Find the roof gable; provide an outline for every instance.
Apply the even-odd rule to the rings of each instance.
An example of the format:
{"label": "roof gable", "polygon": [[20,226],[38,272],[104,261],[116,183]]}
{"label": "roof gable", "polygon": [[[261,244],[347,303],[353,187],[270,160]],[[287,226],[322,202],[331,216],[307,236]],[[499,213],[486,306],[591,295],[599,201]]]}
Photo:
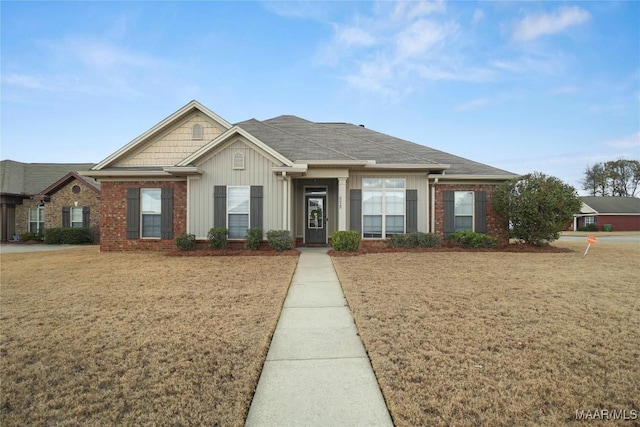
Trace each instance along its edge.
{"label": "roof gable", "polygon": [[597,196],[596,196],[582,196],[581,199],[585,205],[593,211],[599,214],[640,214],[640,198],[630,197]]}
{"label": "roof gable", "polygon": [[[221,133],[231,128],[231,124],[195,100],[189,103],[105,159],[92,169],[99,170],[112,166],[130,167],[149,166],[173,166],[185,157],[192,153],[210,140],[215,138]],[[190,127],[190,121],[199,116],[215,130],[211,130],[210,136],[207,140],[206,125],[204,138],[193,141],[188,137],[172,135],[172,132],[184,133],[184,127]]]}
{"label": "roof gable", "polygon": [[55,193],[68,184],[72,181],[76,180],[80,181],[93,191],[98,194],[100,193],[99,184],[98,182],[90,178],[81,176],[74,172],[69,172],[57,181],[52,184],[48,187],[41,191],[40,194],[46,196],[50,196]]}

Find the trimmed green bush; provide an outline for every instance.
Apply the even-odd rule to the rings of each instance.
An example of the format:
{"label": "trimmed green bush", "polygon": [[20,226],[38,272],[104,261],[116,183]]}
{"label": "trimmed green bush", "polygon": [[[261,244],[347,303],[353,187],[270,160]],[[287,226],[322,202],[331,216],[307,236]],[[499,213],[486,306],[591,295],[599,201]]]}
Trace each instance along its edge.
{"label": "trimmed green bush", "polygon": [[25,241],[36,241],[41,240],[41,238],[40,234],[33,232],[28,232],[20,235],[20,240]]}
{"label": "trimmed green bush", "polygon": [[582,227],[578,227],[577,231],[586,231],[593,232],[598,231],[597,226],[598,225],[591,223],[593,224],[587,224],[587,225]]}
{"label": "trimmed green bush", "polygon": [[209,230],[208,235],[208,239],[209,245],[211,249],[223,249],[227,247],[228,241],[228,229],[223,227],[214,227]]}
{"label": "trimmed green bush", "polygon": [[277,251],[291,250],[292,246],[292,240],[291,233],[287,230],[269,230],[267,233],[267,239],[269,246],[273,248]]}
{"label": "trimmed green bush", "polygon": [[355,231],[334,231],[331,236],[331,244],[334,250],[339,251],[347,251],[354,252],[358,250],[360,242],[361,237],[359,232]]}
{"label": "trimmed green bush", "polygon": [[245,243],[245,248],[252,250],[256,250],[259,248],[262,237],[262,228],[249,228],[247,232],[246,242]]}
{"label": "trimmed green bush", "polygon": [[90,228],[79,228],[59,227],[57,228],[50,228],[45,231],[44,236],[44,242],[47,244],[89,244],[93,243],[93,237]]}
{"label": "trimmed green bush", "polygon": [[418,232],[414,232],[412,233],[396,234],[391,236],[387,241],[387,246],[395,248],[437,247],[441,246],[441,240],[438,234]]}
{"label": "trimmed green bush", "polygon": [[187,251],[191,250],[195,247],[196,236],[193,234],[184,233],[177,237],[175,239],[176,246],[183,251]]}
{"label": "trimmed green bush", "polygon": [[500,244],[498,238],[481,233],[477,233],[472,231],[461,231],[452,233],[448,236],[448,240],[456,244],[465,248],[489,248],[496,247]]}

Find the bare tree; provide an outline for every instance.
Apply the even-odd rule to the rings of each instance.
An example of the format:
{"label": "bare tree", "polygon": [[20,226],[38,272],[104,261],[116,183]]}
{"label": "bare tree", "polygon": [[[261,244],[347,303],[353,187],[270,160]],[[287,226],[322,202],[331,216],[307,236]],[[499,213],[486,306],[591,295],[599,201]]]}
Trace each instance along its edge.
{"label": "bare tree", "polygon": [[597,163],[591,166],[587,166],[583,180],[581,181],[582,189],[587,191],[590,196],[608,196],[635,197],[639,191],[640,181],[640,161],[634,160],[619,159],[617,160]]}

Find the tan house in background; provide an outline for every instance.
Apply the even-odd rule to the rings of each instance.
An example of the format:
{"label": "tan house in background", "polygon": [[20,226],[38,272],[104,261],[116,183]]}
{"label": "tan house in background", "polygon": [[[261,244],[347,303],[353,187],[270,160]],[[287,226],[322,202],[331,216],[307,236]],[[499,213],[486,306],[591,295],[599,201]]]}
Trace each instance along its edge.
{"label": "tan house in background", "polygon": [[22,235],[26,233],[37,233],[47,228],[62,227],[84,227],[92,229],[95,236],[98,236],[100,212],[100,184],[91,178],[80,176],[75,171],[90,168],[94,164],[65,164],[23,163],[4,159],[0,164],[0,219],[2,241],[11,240],[14,235]]}

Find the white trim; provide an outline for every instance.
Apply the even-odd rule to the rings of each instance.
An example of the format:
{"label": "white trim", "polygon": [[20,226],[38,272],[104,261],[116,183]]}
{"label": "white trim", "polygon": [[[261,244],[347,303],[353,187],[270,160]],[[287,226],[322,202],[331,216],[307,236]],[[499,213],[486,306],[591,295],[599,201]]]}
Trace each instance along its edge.
{"label": "white trim", "polygon": [[177,164],[176,166],[188,166],[204,157],[212,151],[235,135],[240,135],[266,153],[287,166],[293,166],[293,162],[288,159],[241,128],[237,126],[233,126],[213,140],[208,143]]}
{"label": "white trim", "polygon": [[[403,207],[403,229],[402,233],[406,233],[406,224],[407,216],[406,205],[407,179],[404,177],[383,177],[379,178],[367,177],[363,177],[361,187],[362,194],[361,221],[361,237],[364,239],[386,239],[386,222],[385,220],[387,216],[399,216],[393,214],[387,215],[386,210],[386,197],[387,191],[391,192],[401,190],[404,192],[402,209]],[[365,200],[364,193],[368,191],[379,191],[382,193],[381,214],[372,214],[366,215],[364,211]],[[367,216],[381,216],[381,237],[364,237],[365,232],[364,217]],[[384,186],[385,179],[397,179],[401,180],[405,183],[402,188],[388,188]],[[382,187],[376,188],[364,186],[364,181],[368,179],[380,179],[382,182]]]}
{"label": "white trim", "polygon": [[180,109],[163,120],[150,129],[139,136],[117,151],[106,158],[97,165],[92,168],[92,170],[100,170],[106,167],[136,148],[150,137],[160,131],[173,122],[195,111],[200,111],[226,129],[232,128],[231,124],[198,102],[193,100]]}
{"label": "white trim", "polygon": [[150,215],[159,215],[162,224],[162,188],[158,187],[139,187],[140,206],[139,231],[139,239],[160,240],[162,235],[162,226],[161,224],[160,231],[160,236],[153,236],[147,237],[143,236],[143,217],[144,213],[142,208],[143,204],[143,197],[142,193],[146,190],[152,190],[160,192],[160,210],[159,214],[154,213]]}
{"label": "white trim", "polygon": [[[248,208],[246,213],[247,217],[247,229],[250,228],[251,222],[250,218],[251,214],[251,186],[247,185],[231,185],[226,187],[226,206],[225,221],[226,227],[228,231],[230,230],[229,225],[229,215],[246,215],[242,212],[235,212],[230,214],[229,209],[229,199],[230,201],[229,193],[230,189],[234,189],[238,188],[247,189],[248,201]],[[243,238],[232,237],[228,236],[229,240],[246,240],[246,236]]]}
{"label": "white trim", "polygon": [[[475,231],[475,190],[455,190],[454,193],[454,210],[453,214],[454,218],[454,233],[455,231],[455,221],[456,217],[471,217],[471,231]],[[471,215],[466,214],[464,215],[456,215],[456,193],[471,193],[472,197],[471,206],[471,211],[472,209]],[[465,230],[459,230],[462,231],[467,231]]]}
{"label": "white trim", "polygon": [[448,175],[440,174],[429,174],[428,177],[430,179],[436,179],[444,181],[466,180],[483,181],[483,180],[490,181],[508,181],[520,177],[520,175],[482,175],[460,174],[446,174]]}

